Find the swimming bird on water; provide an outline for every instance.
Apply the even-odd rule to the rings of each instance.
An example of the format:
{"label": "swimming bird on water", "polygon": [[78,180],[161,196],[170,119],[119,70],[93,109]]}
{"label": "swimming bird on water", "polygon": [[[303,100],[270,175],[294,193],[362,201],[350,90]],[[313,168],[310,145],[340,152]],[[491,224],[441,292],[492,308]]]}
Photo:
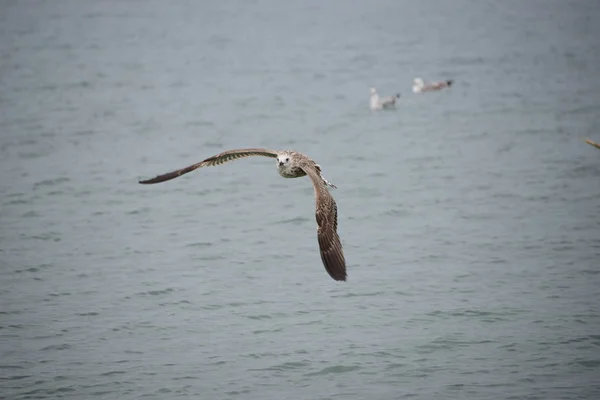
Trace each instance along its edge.
{"label": "swimming bird on water", "polygon": [[322,175],[320,166],[307,156],[301,153],[289,150],[272,150],[261,148],[246,148],[226,151],[184,168],[160,175],[151,179],[138,181],[142,184],[153,184],[167,181],[173,179],[202,167],[215,166],[238,159],[253,156],[263,156],[277,159],[277,166],[279,174],[285,178],[295,178],[302,177],[307,175],[313,183],[316,205],[317,237],[320,249],[321,258],[326,270],[335,281],[345,281],[347,276],[345,261],[341,243],[337,231],[337,206],[327,187],[336,188],[336,186],[327,181]]}
{"label": "swimming bird on water", "polygon": [[393,96],[380,97],[375,88],[370,88],[370,106],[371,110],[380,110],[384,108],[395,108],[396,99],[400,97],[400,92]]}
{"label": "swimming bird on water", "polygon": [[454,80],[448,80],[429,83],[425,84],[422,78],[414,78],[412,89],[414,93],[420,93],[433,91],[437,91],[447,87],[451,86]]}

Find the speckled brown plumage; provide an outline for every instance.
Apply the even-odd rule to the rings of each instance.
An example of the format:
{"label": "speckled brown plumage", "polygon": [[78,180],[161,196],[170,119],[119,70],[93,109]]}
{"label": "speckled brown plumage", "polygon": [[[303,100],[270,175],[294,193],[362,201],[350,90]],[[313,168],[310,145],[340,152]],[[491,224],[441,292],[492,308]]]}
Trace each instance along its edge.
{"label": "speckled brown plumage", "polygon": [[337,232],[337,205],[326,186],[336,188],[322,176],[320,166],[304,154],[288,150],[279,151],[259,148],[229,150],[208,158],[200,162],[187,167],[157,176],[151,179],[138,181],[142,184],[153,184],[167,181],[206,166],[214,166],[242,158],[253,156],[263,156],[277,159],[278,170],[280,175],[286,178],[295,178],[308,175],[312,181],[315,195],[317,230],[317,236],[320,249],[321,258],[326,270],[333,279],[339,281],[345,281],[347,276],[344,256],[341,242]]}

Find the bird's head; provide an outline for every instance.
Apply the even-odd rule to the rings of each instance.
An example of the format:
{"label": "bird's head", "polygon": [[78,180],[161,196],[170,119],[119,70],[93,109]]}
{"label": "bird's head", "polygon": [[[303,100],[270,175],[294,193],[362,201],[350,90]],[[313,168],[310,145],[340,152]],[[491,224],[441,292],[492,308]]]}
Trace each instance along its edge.
{"label": "bird's head", "polygon": [[413,81],[414,86],[418,87],[422,87],[424,86],[424,82],[422,78],[415,78]]}
{"label": "bird's head", "polygon": [[277,156],[277,164],[279,168],[286,168],[289,166],[290,162],[291,154],[287,152],[283,152]]}

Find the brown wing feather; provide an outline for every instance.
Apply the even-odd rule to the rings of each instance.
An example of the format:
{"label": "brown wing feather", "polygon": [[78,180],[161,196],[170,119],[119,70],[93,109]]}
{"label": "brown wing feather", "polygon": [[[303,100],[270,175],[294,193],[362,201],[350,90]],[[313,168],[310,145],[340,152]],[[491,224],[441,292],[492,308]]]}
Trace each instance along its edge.
{"label": "brown wing feather", "polygon": [[272,158],[276,158],[278,153],[276,151],[260,148],[251,148],[247,149],[238,149],[226,151],[206,159],[200,162],[187,167],[164,174],[156,176],[155,178],[138,181],[142,184],[151,184],[158,183],[170,180],[205,166],[214,166],[242,158],[253,156],[263,156]]}
{"label": "brown wing feather", "polygon": [[315,190],[316,206],[316,219],[318,227],[317,233],[320,250],[321,258],[326,270],[333,279],[339,281],[345,281],[347,276],[346,271],[346,265],[341,242],[337,232],[337,205],[314,166],[303,166],[303,169],[311,179]]}
{"label": "brown wing feather", "polygon": [[600,149],[600,144],[597,143],[589,139],[584,140],[589,144],[599,149]]}

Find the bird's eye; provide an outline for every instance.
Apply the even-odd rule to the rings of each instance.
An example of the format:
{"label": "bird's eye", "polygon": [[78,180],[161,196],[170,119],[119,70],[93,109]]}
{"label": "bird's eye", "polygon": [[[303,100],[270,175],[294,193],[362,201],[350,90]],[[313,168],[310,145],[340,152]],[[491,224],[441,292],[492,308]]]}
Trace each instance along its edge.
{"label": "bird's eye", "polygon": [[285,161],[288,162],[289,160],[289,158],[286,158]]}

